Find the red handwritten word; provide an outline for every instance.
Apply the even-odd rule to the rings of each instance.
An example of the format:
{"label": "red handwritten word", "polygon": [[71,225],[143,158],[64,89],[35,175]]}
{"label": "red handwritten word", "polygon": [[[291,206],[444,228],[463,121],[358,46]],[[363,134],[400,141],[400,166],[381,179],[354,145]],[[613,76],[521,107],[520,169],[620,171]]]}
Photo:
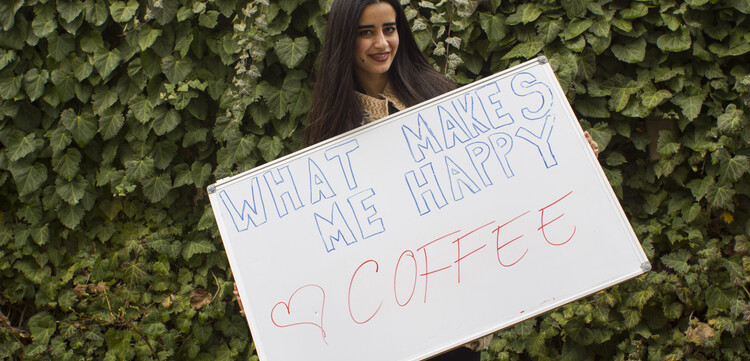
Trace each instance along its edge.
{"label": "red handwritten word", "polygon": [[[428,303],[429,280],[432,275],[451,269],[455,265],[458,284],[462,281],[461,264],[469,262],[487,246],[487,241],[483,244],[477,244],[484,237],[490,238],[495,244],[494,251],[499,265],[504,268],[512,267],[522,261],[529,251],[528,246],[519,257],[518,252],[505,248],[527,235],[515,233],[508,228],[511,224],[528,215],[531,211],[525,211],[500,225],[489,228],[489,233],[481,232],[498,221],[492,221],[465,232],[459,230],[448,233],[424,244],[414,250],[408,249],[400,253],[393,272],[393,295],[397,306],[406,307],[413,299],[420,277],[424,278],[424,288],[423,303]],[[361,325],[372,321],[384,306],[384,300],[380,299],[376,308],[374,302],[369,311],[359,312],[356,316],[351,304],[361,305],[362,294],[358,299],[355,284],[367,285],[365,272],[371,272],[370,276],[377,276],[380,272],[380,263],[373,259],[368,259],[358,265],[349,280],[347,299],[349,316],[355,324]],[[540,209],[540,225],[536,230],[541,232],[543,239],[552,246],[561,246],[571,241],[576,234],[576,225],[572,224],[572,233],[564,240],[553,240],[545,229],[562,220],[566,213],[562,212],[552,220],[546,222],[545,211],[552,212],[555,207],[562,207],[562,201],[572,195],[572,191]],[[289,299],[288,303],[278,302],[272,311],[272,320],[277,327],[311,324],[321,329],[325,342],[325,333],[322,326],[323,322],[322,314],[324,304],[320,308],[320,322],[298,322],[281,325],[273,319],[273,313],[277,306],[284,305],[290,314],[290,304],[294,296],[305,287],[316,287],[320,289],[325,303],[325,293],[321,287],[316,285],[306,285],[296,290]],[[443,249],[449,239],[456,248],[456,256],[452,263],[433,266],[430,255]],[[398,279],[410,281],[411,289],[398,287]],[[421,268],[416,255],[422,251],[424,261]],[[474,243],[470,252],[465,252],[466,243]],[[403,277],[400,272],[412,272]],[[557,228],[564,227],[565,223],[560,223]],[[408,267],[409,262],[413,263],[413,267]],[[407,299],[405,291],[410,292]]]}

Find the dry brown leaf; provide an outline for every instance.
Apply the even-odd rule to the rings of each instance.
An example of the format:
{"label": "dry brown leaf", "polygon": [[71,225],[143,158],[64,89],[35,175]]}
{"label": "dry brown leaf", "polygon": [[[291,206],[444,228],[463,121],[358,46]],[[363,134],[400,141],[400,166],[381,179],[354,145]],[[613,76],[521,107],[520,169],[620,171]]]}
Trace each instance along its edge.
{"label": "dry brown leaf", "polygon": [[694,321],[685,333],[688,341],[702,346],[705,345],[708,340],[716,334],[713,328],[707,324],[699,321]]}
{"label": "dry brown leaf", "polygon": [[191,308],[195,309],[199,309],[211,302],[211,295],[205,290],[201,288],[196,288],[190,292],[190,304]]}
{"label": "dry brown leaf", "polygon": [[80,297],[86,292],[87,286],[88,285],[78,284],[73,289],[77,296]]}
{"label": "dry brown leaf", "polygon": [[106,284],[105,282],[101,281],[96,284],[89,284],[88,287],[89,292],[96,293],[102,293],[106,292],[109,288]]}

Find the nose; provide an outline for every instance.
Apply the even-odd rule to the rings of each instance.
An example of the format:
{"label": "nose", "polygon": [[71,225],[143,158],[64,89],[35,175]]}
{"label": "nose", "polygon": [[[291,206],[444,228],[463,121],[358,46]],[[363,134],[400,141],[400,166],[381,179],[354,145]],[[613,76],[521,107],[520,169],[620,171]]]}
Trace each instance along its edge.
{"label": "nose", "polygon": [[375,40],[374,41],[374,46],[379,49],[383,49],[387,48],[387,44],[386,37],[383,31],[379,31],[376,36]]}

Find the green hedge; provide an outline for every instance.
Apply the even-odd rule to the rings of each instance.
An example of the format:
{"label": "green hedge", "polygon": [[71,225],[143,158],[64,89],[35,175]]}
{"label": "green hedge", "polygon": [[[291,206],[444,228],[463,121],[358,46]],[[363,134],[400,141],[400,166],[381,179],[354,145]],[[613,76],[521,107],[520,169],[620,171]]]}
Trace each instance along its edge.
{"label": "green hedge", "polygon": [[[0,4],[0,318],[0,359],[30,360],[255,359],[253,343],[231,295],[232,278],[205,191],[206,185],[301,148],[301,127],[311,94],[312,72],[321,43],[329,1],[269,0],[3,0]],[[483,360],[740,360],[750,352],[750,293],[747,288],[750,274],[750,126],[750,3],[746,0],[543,0],[539,1],[406,0],[406,9],[420,47],[441,70],[463,85],[541,54],[548,56],[571,103],[602,148],[600,160],[653,265],[652,272],[499,332]]]}

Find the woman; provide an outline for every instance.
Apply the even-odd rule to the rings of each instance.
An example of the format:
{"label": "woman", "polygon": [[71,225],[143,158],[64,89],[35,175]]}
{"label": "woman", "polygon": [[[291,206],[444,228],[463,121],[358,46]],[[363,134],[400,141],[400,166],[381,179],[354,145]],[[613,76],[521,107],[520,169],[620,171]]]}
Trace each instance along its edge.
{"label": "woman", "polygon": [[[420,51],[412,34],[403,9],[397,0],[335,0],[328,16],[326,37],[323,46],[311,105],[305,130],[306,144],[311,145],[437,96],[454,89],[456,85],[433,68]],[[491,335],[439,356],[433,360],[480,360],[480,351],[488,346],[491,339]]]}
{"label": "woman", "polygon": [[321,54],[313,98],[305,130],[307,144],[313,144],[352,129],[366,122],[372,121],[447,92],[455,88],[454,84],[433,68],[419,50],[403,10],[397,0],[335,0],[328,17],[327,33]]}
{"label": "woman", "polygon": [[[305,137],[308,146],[350,130],[368,122],[374,121],[447,92],[455,88],[455,84],[434,69],[420,51],[412,34],[404,12],[397,0],[335,0],[328,16],[326,37],[321,54],[312,103],[308,115]],[[445,361],[480,360],[480,351],[489,345],[493,335],[489,335],[431,359]],[[598,145],[585,133],[593,150],[598,156]],[[235,286],[235,292],[242,310],[242,304]]]}

